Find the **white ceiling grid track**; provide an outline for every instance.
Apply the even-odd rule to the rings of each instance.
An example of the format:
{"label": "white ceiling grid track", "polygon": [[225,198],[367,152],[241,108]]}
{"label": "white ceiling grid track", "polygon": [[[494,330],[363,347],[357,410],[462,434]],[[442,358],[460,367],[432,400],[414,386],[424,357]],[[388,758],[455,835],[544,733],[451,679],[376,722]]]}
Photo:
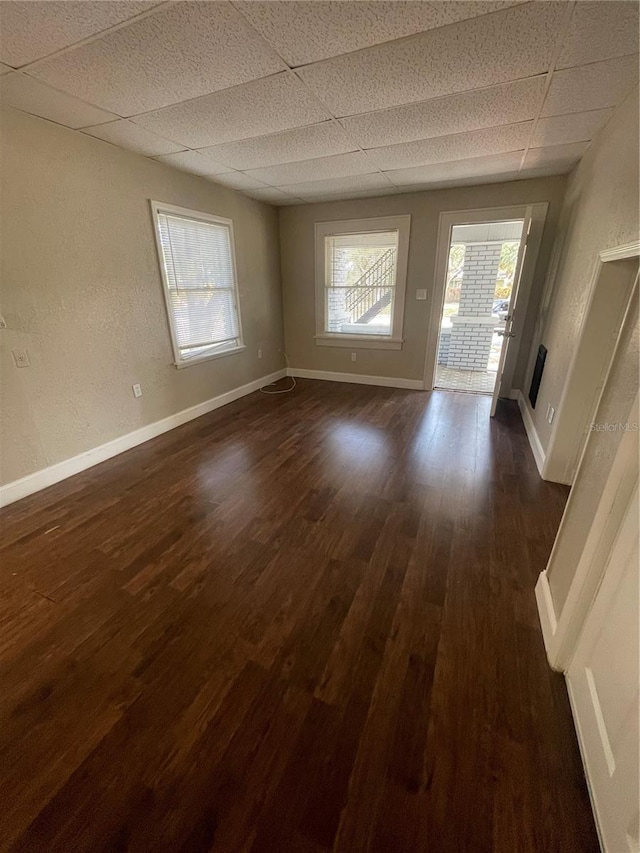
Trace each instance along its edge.
{"label": "white ceiling grid track", "polygon": [[0,4],[0,101],[16,108],[158,160],[277,205],[358,197],[566,173],[577,163],[592,139],[638,82],[638,3],[634,0],[394,0],[180,0],[164,3],[102,0],[3,0]]}

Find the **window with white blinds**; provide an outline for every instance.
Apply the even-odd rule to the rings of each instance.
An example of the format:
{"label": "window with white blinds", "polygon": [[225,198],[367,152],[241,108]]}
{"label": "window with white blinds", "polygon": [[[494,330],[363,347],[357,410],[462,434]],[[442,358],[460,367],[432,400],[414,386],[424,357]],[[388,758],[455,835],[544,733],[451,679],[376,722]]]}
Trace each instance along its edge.
{"label": "window with white blinds", "polygon": [[154,219],[175,362],[179,366],[243,349],[236,277],[232,221],[218,217],[152,202]]}
{"label": "window with white blinds", "polygon": [[360,346],[370,348],[401,349],[410,223],[410,215],[355,220],[316,223],[316,344],[324,346]]}

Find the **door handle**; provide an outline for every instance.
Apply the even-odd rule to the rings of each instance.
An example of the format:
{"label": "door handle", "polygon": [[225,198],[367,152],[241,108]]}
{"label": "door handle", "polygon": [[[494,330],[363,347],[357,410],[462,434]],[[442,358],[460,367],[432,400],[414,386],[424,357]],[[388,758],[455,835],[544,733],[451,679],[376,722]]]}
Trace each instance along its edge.
{"label": "door handle", "polygon": [[507,337],[516,337],[516,334],[512,332],[498,331],[495,333],[500,336]]}

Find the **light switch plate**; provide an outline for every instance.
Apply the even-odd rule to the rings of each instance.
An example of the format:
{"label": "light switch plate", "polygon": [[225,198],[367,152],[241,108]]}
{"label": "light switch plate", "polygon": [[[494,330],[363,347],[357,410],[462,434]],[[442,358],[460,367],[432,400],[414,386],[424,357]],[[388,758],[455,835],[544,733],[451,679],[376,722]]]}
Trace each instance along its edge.
{"label": "light switch plate", "polygon": [[416,300],[424,301],[427,297],[427,293],[426,289],[419,289],[417,290],[416,291]]}

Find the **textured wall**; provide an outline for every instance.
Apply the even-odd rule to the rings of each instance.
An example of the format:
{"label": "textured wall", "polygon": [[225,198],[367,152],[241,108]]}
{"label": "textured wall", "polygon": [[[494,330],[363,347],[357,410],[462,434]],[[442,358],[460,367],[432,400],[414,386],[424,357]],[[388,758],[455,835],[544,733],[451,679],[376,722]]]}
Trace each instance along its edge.
{"label": "textured wall", "polygon": [[[277,211],[234,191],[37,118],[7,108],[1,120],[2,290],[1,310],[10,328],[0,331],[1,419],[1,483],[6,483],[60,461],[281,368],[282,320]],[[149,198],[227,217],[234,221],[242,317],[246,351],[179,370],[173,364],[149,205]],[[13,366],[10,349],[28,349],[31,367],[18,369]],[[144,396],[135,400],[130,385],[141,382]],[[264,359],[257,360],[257,347],[264,349]]]}
{"label": "textured wall", "polygon": [[[543,448],[547,448],[551,429],[545,418],[548,403],[558,406],[583,321],[594,270],[601,250],[638,240],[638,93],[636,89],[604,128],[570,177],[558,235],[559,260],[552,299],[541,334],[532,341],[534,352],[540,342],[547,346],[548,354],[536,409],[530,410]],[[620,432],[591,433],[572,491],[569,510],[548,571],[548,578],[557,615],[561,612],[616,452],[622,437]],[[638,385],[638,313],[636,296],[634,311],[624,330],[608,382],[596,416],[596,422],[626,422]],[[633,261],[611,263],[615,265],[633,266]],[[581,441],[581,435],[574,430],[575,442]]]}
{"label": "textured wall", "polygon": [[[534,316],[538,303],[563,197],[566,178],[557,177],[354,200],[287,207],[279,209],[286,347],[293,366],[301,368],[413,379],[423,379],[428,324],[430,314],[439,218],[440,212],[548,201],[550,206],[529,305]],[[315,315],[314,222],[396,215],[411,214],[411,235],[409,251],[403,349],[399,351],[359,349],[357,363],[350,362],[350,348],[315,346]],[[514,387],[518,387],[524,372],[533,328],[532,324],[525,327],[514,377]],[[415,301],[415,290],[427,288],[427,301]]]}
{"label": "textured wall", "polygon": [[[535,411],[529,408],[543,450],[547,449],[552,428],[546,421],[547,404],[558,407],[585,313],[594,269],[601,250],[638,240],[639,207],[638,92],[637,87],[597,137],[569,179],[558,235],[559,260],[551,305],[541,332],[531,343],[535,352],[541,342],[549,349]],[[533,365],[531,360],[522,390],[528,390]]]}
{"label": "textured wall", "polygon": [[[548,578],[557,617],[561,612],[601,498],[603,490],[624,433],[617,430],[591,432],[572,490],[566,516],[548,572]],[[594,421],[599,424],[615,424],[628,422],[630,410],[638,388],[638,369],[640,354],[640,336],[638,324],[638,294],[636,290],[631,311],[624,328],[609,379]]]}

